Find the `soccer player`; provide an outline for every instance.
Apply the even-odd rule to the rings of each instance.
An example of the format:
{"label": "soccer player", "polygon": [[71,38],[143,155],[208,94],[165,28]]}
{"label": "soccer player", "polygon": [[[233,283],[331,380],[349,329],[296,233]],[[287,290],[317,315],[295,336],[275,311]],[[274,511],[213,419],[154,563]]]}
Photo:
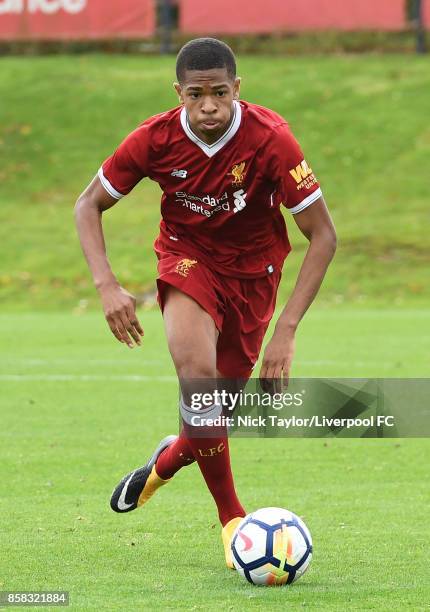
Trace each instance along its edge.
{"label": "soccer player", "polygon": [[[130,347],[141,344],[143,330],[136,314],[136,299],[118,282],[107,260],[101,221],[102,214],[130,192],[145,176],[157,182],[162,188],[160,233],[154,245],[158,260],[158,299],[163,316],[168,345],[182,389],[180,407],[184,426],[179,436],[169,436],[161,441],[145,466],[126,475],[112,493],[111,508],[117,512],[129,512],[141,506],[180,469],[196,460],[218,509],[227,566],[232,567],[230,542],[233,531],[245,512],[236,494],[230,464],[228,440],[224,430],[194,436],[189,401],[191,380],[248,379],[257,360],[266,330],[273,314],[282,267],[290,246],[280,205],[284,205],[310,243],[293,291],[276,324],[275,330],[265,349],[260,375],[262,380],[287,379],[292,361],[296,328],[317,293],[336,248],[335,231],[317,181],[285,119],[269,109],[240,100],[235,58],[229,46],[216,39],[203,38],[190,41],[177,54],[175,88],[181,105],[150,118],[130,133],[106,161],[78,200],[75,209],[78,234],[111,331],[118,340]],[[215,403],[199,412],[208,418],[220,415],[221,407]]]}

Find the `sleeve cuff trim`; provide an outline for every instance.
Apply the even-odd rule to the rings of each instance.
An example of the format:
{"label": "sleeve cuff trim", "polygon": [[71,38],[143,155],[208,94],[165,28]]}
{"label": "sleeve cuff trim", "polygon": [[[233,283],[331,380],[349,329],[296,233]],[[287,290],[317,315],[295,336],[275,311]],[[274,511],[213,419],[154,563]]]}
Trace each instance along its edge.
{"label": "sleeve cuff trim", "polygon": [[105,176],[102,167],[98,170],[98,176],[102,185],[107,192],[114,198],[118,200],[125,196],[121,193],[116,190]]}
{"label": "sleeve cuff trim", "polygon": [[289,210],[293,215],[298,213],[302,211],[313,203],[319,198],[323,195],[322,194],[321,188],[318,188],[317,190],[308,196],[297,205],[292,208],[289,208]]}

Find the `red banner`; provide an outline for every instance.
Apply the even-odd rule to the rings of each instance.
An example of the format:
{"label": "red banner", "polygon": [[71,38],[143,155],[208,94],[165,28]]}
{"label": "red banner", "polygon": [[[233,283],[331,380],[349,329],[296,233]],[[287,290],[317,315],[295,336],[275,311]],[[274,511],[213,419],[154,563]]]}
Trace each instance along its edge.
{"label": "red banner", "polygon": [[399,0],[232,0],[218,0],[214,2],[203,2],[199,0],[180,0],[180,28],[182,32],[199,34],[218,33],[244,33],[249,32],[260,33],[277,31],[332,30],[402,30],[405,26],[405,0]]}
{"label": "red banner", "polygon": [[0,39],[5,40],[40,40],[103,39],[120,37],[125,38],[138,38],[153,35],[155,28],[154,4],[153,0],[123,0],[119,1],[99,0],[0,0]]}
{"label": "red banner", "polygon": [[424,0],[423,7],[423,16],[425,25],[428,29],[430,26],[430,0]]}

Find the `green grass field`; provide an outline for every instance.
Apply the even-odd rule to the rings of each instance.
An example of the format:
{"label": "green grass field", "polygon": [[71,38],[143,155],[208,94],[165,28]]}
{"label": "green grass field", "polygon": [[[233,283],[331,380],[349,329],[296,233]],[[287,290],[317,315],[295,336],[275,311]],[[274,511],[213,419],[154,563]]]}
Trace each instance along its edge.
{"label": "green grass field", "polygon": [[[100,313],[75,316],[60,314],[6,315],[0,317],[3,353],[0,445],[1,529],[0,589],[69,589],[73,609],[120,610],[269,610],[295,609],[424,610],[430,599],[428,580],[428,472],[425,458],[429,451],[429,440],[318,440],[232,439],[232,459],[239,493],[248,510],[269,505],[285,506],[304,517],[313,533],[315,553],[309,574],[291,588],[268,589],[251,586],[224,567],[216,511],[196,466],[185,468],[145,508],[125,516],[115,515],[107,506],[113,485],[128,470],[141,464],[162,435],[177,430],[177,388],[167,349],[164,345],[160,313],[148,312],[140,315],[147,333],[143,348],[131,351],[112,340]],[[300,331],[294,372],[295,376],[428,376],[426,361],[430,315],[427,311],[360,310],[343,308],[310,312]]]}
{"label": "green grass field", "polygon": [[[151,251],[159,216],[159,188],[147,180],[105,216],[109,256],[120,281],[145,304],[138,310],[146,332],[144,347],[131,351],[115,342],[106,326],[75,236],[71,209],[77,196],[124,135],[148,116],[175,105],[172,58],[97,56],[0,58],[0,228],[0,386],[0,590],[61,589],[70,591],[74,610],[300,610],[414,610],[429,609],[428,440],[276,439],[232,439],[232,459],[239,495],[248,510],[269,505],[282,505],[303,516],[313,534],[315,554],[309,573],[290,589],[253,588],[224,567],[216,511],[195,465],[181,471],[143,510],[119,517],[107,505],[113,487],[126,471],[143,463],[161,436],[177,430],[177,388],[158,310],[149,309],[154,292],[155,258]],[[428,117],[430,75],[428,59],[409,56],[341,56],[337,57],[241,57],[239,63],[244,98],[274,108],[288,118],[322,184],[339,236],[339,249],[320,295],[300,326],[293,377],[429,377],[430,328],[429,300],[428,189],[425,172],[430,152]],[[286,264],[279,305],[291,290],[306,244],[289,221],[293,250]]]}
{"label": "green grass field", "polygon": [[[429,251],[426,225],[428,191],[425,171],[430,153],[430,129],[426,120],[429,105],[430,75],[428,59],[411,56],[350,56],[342,57],[241,57],[238,64],[243,80],[242,94],[245,99],[274,108],[288,119],[322,185],[324,193],[339,233],[339,249],[320,296],[325,303],[340,301],[397,305],[428,300],[430,293],[428,279]],[[34,58],[0,58],[1,81],[0,166],[1,195],[0,292],[2,303],[13,309],[44,308],[56,309],[95,304],[95,296],[77,242],[72,221],[72,208],[77,197],[94,175],[101,162],[136,125],[149,116],[178,104],[173,90],[174,58],[102,56],[95,55]],[[159,187],[147,179],[126,199],[106,215],[109,255],[121,282],[140,295],[154,290],[154,257],[151,249],[159,218]],[[283,296],[289,291],[306,244],[288,220],[295,253],[290,258]]]}

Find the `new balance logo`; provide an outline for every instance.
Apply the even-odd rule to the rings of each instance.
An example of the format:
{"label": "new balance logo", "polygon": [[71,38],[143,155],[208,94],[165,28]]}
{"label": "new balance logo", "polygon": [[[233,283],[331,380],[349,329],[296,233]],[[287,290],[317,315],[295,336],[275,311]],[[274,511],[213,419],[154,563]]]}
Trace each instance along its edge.
{"label": "new balance logo", "polygon": [[171,176],[173,176],[184,179],[187,177],[187,170],[178,169],[174,169],[171,173]]}
{"label": "new balance logo", "polygon": [[300,164],[296,166],[296,168],[290,170],[289,172],[298,185],[300,183],[310,175],[312,174],[312,170],[304,159]]}
{"label": "new balance logo", "polygon": [[234,200],[234,205],[233,212],[235,213],[239,212],[245,208],[246,207],[246,203],[245,199],[247,195],[247,193],[245,193],[243,189],[241,189],[234,192],[233,195],[235,199]]}

